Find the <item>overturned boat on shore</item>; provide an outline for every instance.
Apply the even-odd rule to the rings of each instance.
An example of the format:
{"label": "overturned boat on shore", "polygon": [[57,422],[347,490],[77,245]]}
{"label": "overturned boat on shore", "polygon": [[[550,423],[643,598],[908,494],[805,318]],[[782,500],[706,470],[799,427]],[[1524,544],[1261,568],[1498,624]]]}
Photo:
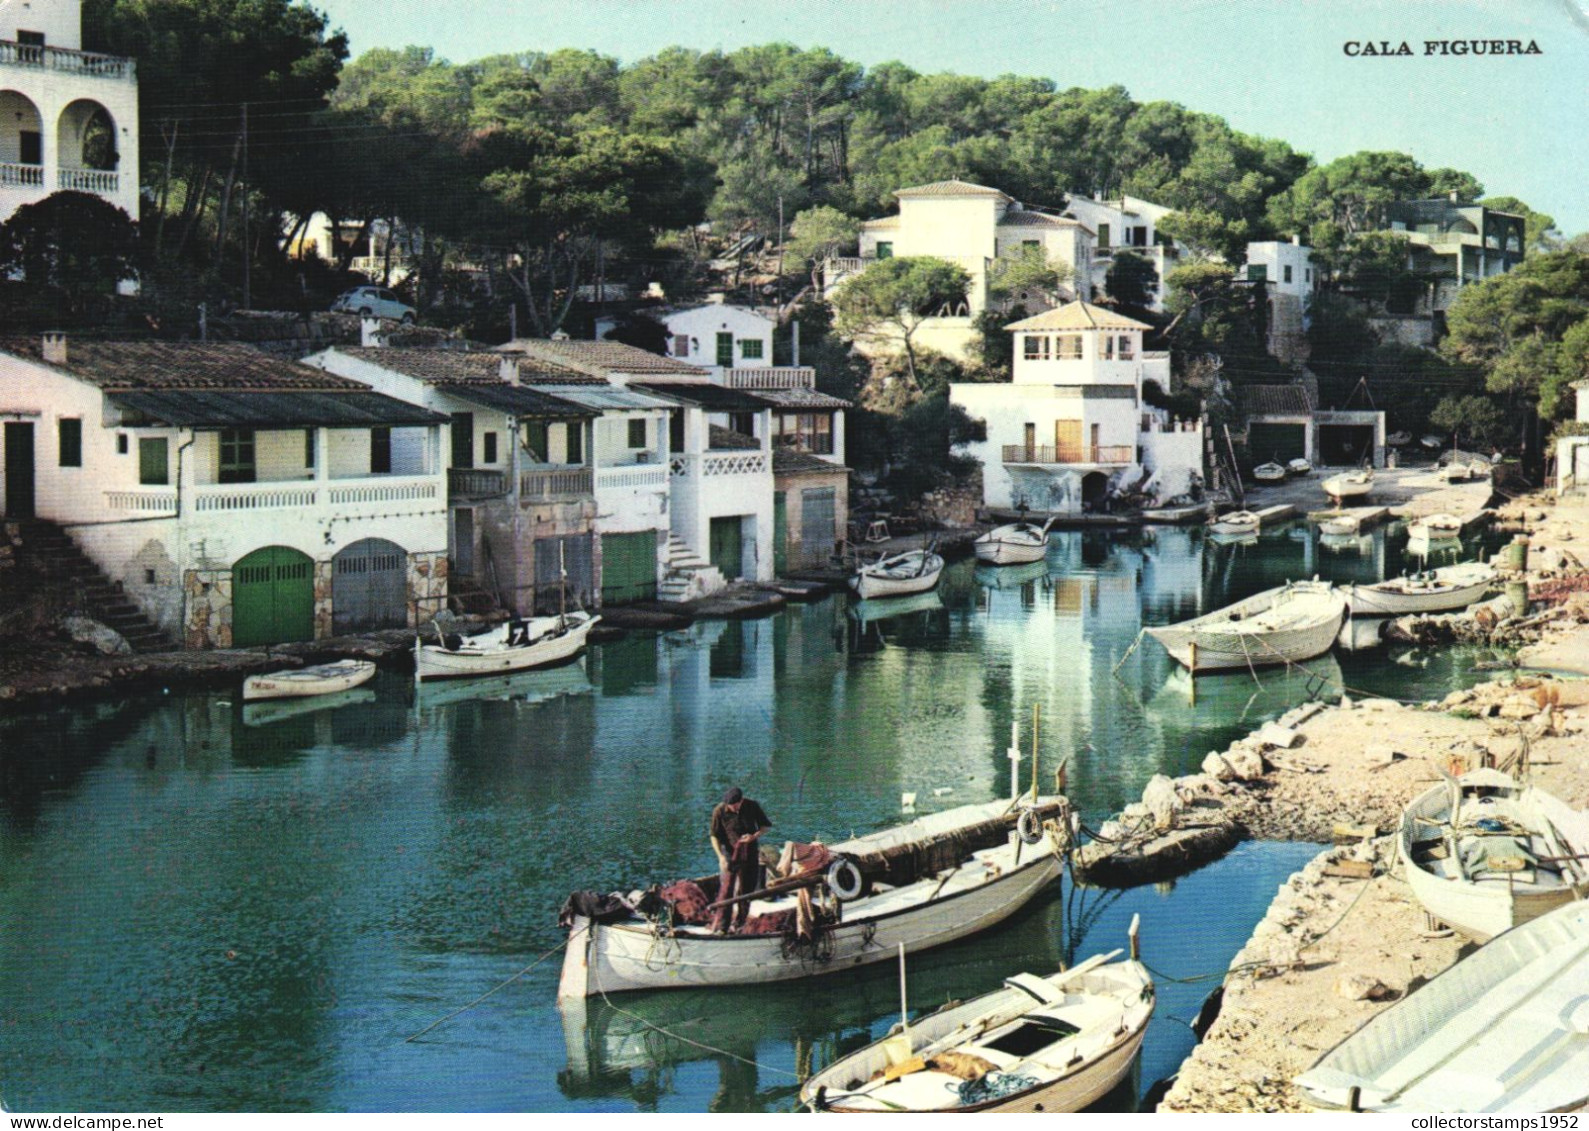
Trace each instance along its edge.
{"label": "overturned boat on shore", "polygon": [[1486,563],[1469,562],[1387,579],[1378,583],[1361,585],[1349,584],[1343,587],[1352,616],[1400,616],[1415,613],[1441,612],[1466,608],[1478,600],[1495,582],[1495,570]]}
{"label": "overturned boat on shore", "polygon": [[1574,810],[1553,796],[1492,769],[1479,769],[1446,781],[1415,798],[1404,812],[1397,843],[1410,889],[1429,915],[1481,943],[1515,926],[1589,895],[1589,814]]}
{"label": "overturned boat on shore", "polygon": [[1060,874],[1070,835],[1068,805],[1062,796],[1003,800],[963,806],[918,818],[898,826],[818,848],[795,873],[752,893],[747,926],[738,934],[714,934],[707,923],[717,895],[717,876],[669,885],[660,900],[579,893],[570,898],[561,920],[570,931],[558,993],[560,1000],[631,991],[774,982],[848,970],[860,965],[893,959],[901,943],[909,952],[944,945],[994,926],[1023,907]]}
{"label": "overturned boat on shore", "polygon": [[1315,581],[1294,582],[1258,594],[1214,612],[1174,625],[1147,628],[1146,632],[1160,642],[1175,660],[1192,672],[1229,669],[1298,662],[1323,654],[1331,648],[1347,613],[1346,597],[1329,583]]}
{"label": "overturned boat on shore", "polygon": [[1589,1102],[1589,905],[1579,901],[1509,930],[1371,1019],[1294,1080],[1296,1086],[1315,1109],[1408,1113],[1534,1113],[1572,1111]]}

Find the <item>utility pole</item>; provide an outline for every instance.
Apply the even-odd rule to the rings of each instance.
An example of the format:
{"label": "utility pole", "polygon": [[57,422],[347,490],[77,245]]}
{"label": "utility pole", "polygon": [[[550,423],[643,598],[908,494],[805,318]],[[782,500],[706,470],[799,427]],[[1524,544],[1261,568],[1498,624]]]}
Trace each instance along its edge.
{"label": "utility pole", "polygon": [[243,175],[244,187],[242,209],[243,285],[243,309],[251,309],[251,251],[249,239],[250,210],[249,203],[248,120],[248,102],[243,102],[242,107]]}

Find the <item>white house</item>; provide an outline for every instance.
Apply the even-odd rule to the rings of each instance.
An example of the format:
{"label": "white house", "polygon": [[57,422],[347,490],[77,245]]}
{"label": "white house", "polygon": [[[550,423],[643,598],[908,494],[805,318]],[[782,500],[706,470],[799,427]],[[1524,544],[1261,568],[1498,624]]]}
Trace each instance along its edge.
{"label": "white house", "polygon": [[[1558,442],[1556,457],[1558,495],[1589,492],[1589,435],[1563,436]],[[1589,425],[1589,379],[1573,383],[1576,399],[1576,422],[1580,425]]]}
{"label": "white house", "polygon": [[1267,351],[1278,359],[1288,362],[1306,360],[1306,333],[1309,323],[1312,298],[1319,286],[1311,258],[1311,248],[1302,244],[1298,236],[1289,241],[1249,242],[1241,275],[1242,280],[1265,289],[1267,310]]}
{"label": "white house", "polygon": [[[927,320],[914,338],[920,345],[964,359],[975,336],[973,317],[994,305],[989,280],[996,258],[1035,249],[1068,268],[1073,277],[1066,294],[1089,299],[1094,275],[1092,263],[1093,232],[1083,222],[1054,213],[1027,208],[999,189],[955,180],[904,188],[895,193],[900,208],[897,214],[861,224],[858,258],[830,260],[824,271],[829,289],[879,260],[894,257],[933,256],[962,266],[972,281],[965,302]],[[1011,296],[1029,308],[1049,305],[1040,293]],[[886,341],[867,345],[871,349],[888,348]]]}
{"label": "white house", "polygon": [[697,307],[666,312],[659,317],[669,332],[669,356],[697,366],[728,370],[739,368],[764,368],[773,366],[773,334],[776,322],[747,307],[722,303],[710,303]]}
{"label": "white house", "polygon": [[955,383],[950,386],[951,401],[986,424],[987,440],[969,444],[965,452],[983,463],[984,505],[1002,510],[1024,505],[1039,512],[1071,514],[1102,507],[1112,493],[1133,488],[1165,500],[1187,491],[1201,474],[1203,443],[1201,423],[1171,420],[1166,412],[1143,402],[1143,385],[1149,381],[1170,392],[1169,354],[1143,352],[1142,335],[1150,326],[1080,300],[1006,327],[1015,337],[1013,380],[999,383]]}
{"label": "white house", "polygon": [[37,517],[57,522],[158,627],[195,648],[240,646],[319,638],[345,631],[414,626],[431,618],[447,597],[446,481],[438,443],[445,417],[336,376],[239,346],[135,342],[70,341],[57,333],[37,342],[8,342],[0,356],[0,418],[4,423],[4,510],[9,518]]}
{"label": "white house", "polygon": [[1145,258],[1154,268],[1157,275],[1151,306],[1157,311],[1163,308],[1166,274],[1175,266],[1177,251],[1171,239],[1157,230],[1157,224],[1173,210],[1126,194],[1118,200],[1098,200],[1073,194],[1068,199],[1064,214],[1081,222],[1095,234],[1096,243],[1091,260],[1092,293],[1107,294],[1106,277],[1118,254],[1129,253]]}
{"label": "white house", "polygon": [[63,189],[97,194],[124,210],[135,222],[139,217],[139,141],[138,90],[134,60],[81,51],[80,0],[0,0],[0,223],[22,205],[33,203]]}

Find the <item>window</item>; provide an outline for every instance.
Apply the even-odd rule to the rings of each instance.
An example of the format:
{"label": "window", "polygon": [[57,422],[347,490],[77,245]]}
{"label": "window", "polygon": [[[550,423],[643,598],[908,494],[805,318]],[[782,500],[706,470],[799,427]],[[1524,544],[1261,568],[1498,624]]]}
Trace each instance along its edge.
{"label": "window", "polygon": [[1047,360],[1050,355],[1050,338],[1044,335],[1024,335],[1024,357],[1028,360]]}
{"label": "window", "polygon": [[741,339],[739,342],[741,359],[759,360],[764,358],[764,342],[759,339]]}
{"label": "window", "polygon": [[798,449],[816,454],[834,454],[832,414],[803,413],[799,414],[780,414],[777,418],[777,442],[781,447]]}
{"label": "window", "polygon": [[1041,240],[1033,239],[1022,240],[1023,252],[1030,250],[1040,250],[1042,246]]}
{"label": "window", "polygon": [[312,429],[304,429],[304,465],[306,469],[313,469],[316,465],[316,431]]}
{"label": "window", "polygon": [[671,453],[676,454],[683,452],[685,447],[685,423],[683,409],[670,411],[669,422],[669,445]]}
{"label": "window", "polygon": [[1310,285],[1312,281],[1312,275],[1311,268],[1306,268],[1304,274],[1304,279],[1305,283]]}
{"label": "window", "polygon": [[1293,279],[1293,267],[1290,265],[1283,265],[1283,281],[1286,283],[1292,283]]}
{"label": "window", "polygon": [[1118,342],[1118,358],[1122,361],[1129,361],[1133,359],[1134,355],[1133,339],[1128,335],[1120,335]]}
{"label": "window", "polygon": [[169,485],[168,441],[165,437],[139,439],[139,481],[141,485]]}
{"label": "window", "polygon": [[473,439],[474,426],[472,413],[452,413],[451,418],[451,467],[458,469],[472,469],[474,465],[474,456]]}
{"label": "window", "polygon": [[642,449],[647,447],[647,421],[642,418],[637,419],[630,419],[627,423],[627,446],[632,449]]}
{"label": "window", "polygon": [[1113,360],[1115,355],[1115,338],[1111,335],[1106,335],[1102,338],[1104,347],[1103,360]]}
{"label": "window", "polygon": [[392,447],[390,427],[373,427],[370,433],[370,474],[390,474],[392,466]]}
{"label": "window", "polygon": [[[498,463],[498,433],[494,431],[488,431],[483,434],[483,461],[488,465]],[[542,425],[543,431],[546,425]]]}
{"label": "window", "polygon": [[672,341],[672,356],[677,357],[687,357],[689,353],[690,341],[689,336],[684,334],[678,334],[673,336]]}
{"label": "window", "polygon": [[60,418],[58,422],[58,461],[60,467],[82,467],[82,419]]}
{"label": "window", "polygon": [[1080,360],[1083,355],[1083,346],[1081,334],[1067,334],[1058,336],[1058,344],[1057,357],[1062,360]]}
{"label": "window", "polygon": [[875,253],[875,257],[880,260],[885,259],[892,258],[894,253],[893,243],[888,241],[881,241],[876,244]]}
{"label": "window", "polygon": [[[532,461],[538,463],[549,463],[549,432],[547,423],[542,420],[524,420],[523,425],[523,449]],[[494,442],[487,444],[485,462],[489,463],[494,462],[495,448]]]}
{"label": "window", "polygon": [[1100,223],[1097,228],[1097,239],[1099,248],[1109,248],[1111,233],[1109,223]]}
{"label": "window", "polygon": [[578,421],[571,421],[565,425],[566,435],[566,448],[565,459],[568,464],[583,464],[583,423]]}
{"label": "window", "polygon": [[39,131],[23,130],[19,132],[19,163],[25,165],[42,165],[42,135]]}
{"label": "window", "polygon": [[116,437],[116,446],[117,454],[122,455],[129,454],[129,438],[126,433],[118,433]]}
{"label": "window", "polygon": [[1249,263],[1247,270],[1248,281],[1254,283],[1267,283],[1267,265],[1261,264],[1253,264]]}
{"label": "window", "polygon": [[719,331],[716,335],[716,365],[723,368],[731,368],[733,364],[733,334]]}
{"label": "window", "polygon": [[46,36],[43,32],[18,29],[16,41],[20,45],[36,47],[44,47],[46,43]]}
{"label": "window", "polygon": [[255,436],[252,429],[226,429],[219,433],[219,465],[217,481],[221,483],[250,483],[256,480],[255,453]]}

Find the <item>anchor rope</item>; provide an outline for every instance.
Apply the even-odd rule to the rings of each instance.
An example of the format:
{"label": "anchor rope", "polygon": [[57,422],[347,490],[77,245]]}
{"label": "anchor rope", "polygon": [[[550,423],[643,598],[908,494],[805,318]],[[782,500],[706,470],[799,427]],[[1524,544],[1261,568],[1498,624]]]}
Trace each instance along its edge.
{"label": "anchor rope", "polygon": [[751,1067],[799,1080],[804,1079],[798,1073],[739,1055],[727,1050],[676,1033],[612,1002],[605,989],[598,984],[597,988],[605,1005],[618,1013],[671,1040],[676,1040],[708,1052],[726,1057]]}
{"label": "anchor rope", "polygon": [[573,931],[560,943],[544,953],[530,964],[464,1006],[443,1016],[421,1030],[406,1038],[403,1043],[410,1043],[448,1021],[473,1008],[507,986],[518,980],[533,970],[548,958],[567,947],[576,935],[588,928],[582,927]]}

